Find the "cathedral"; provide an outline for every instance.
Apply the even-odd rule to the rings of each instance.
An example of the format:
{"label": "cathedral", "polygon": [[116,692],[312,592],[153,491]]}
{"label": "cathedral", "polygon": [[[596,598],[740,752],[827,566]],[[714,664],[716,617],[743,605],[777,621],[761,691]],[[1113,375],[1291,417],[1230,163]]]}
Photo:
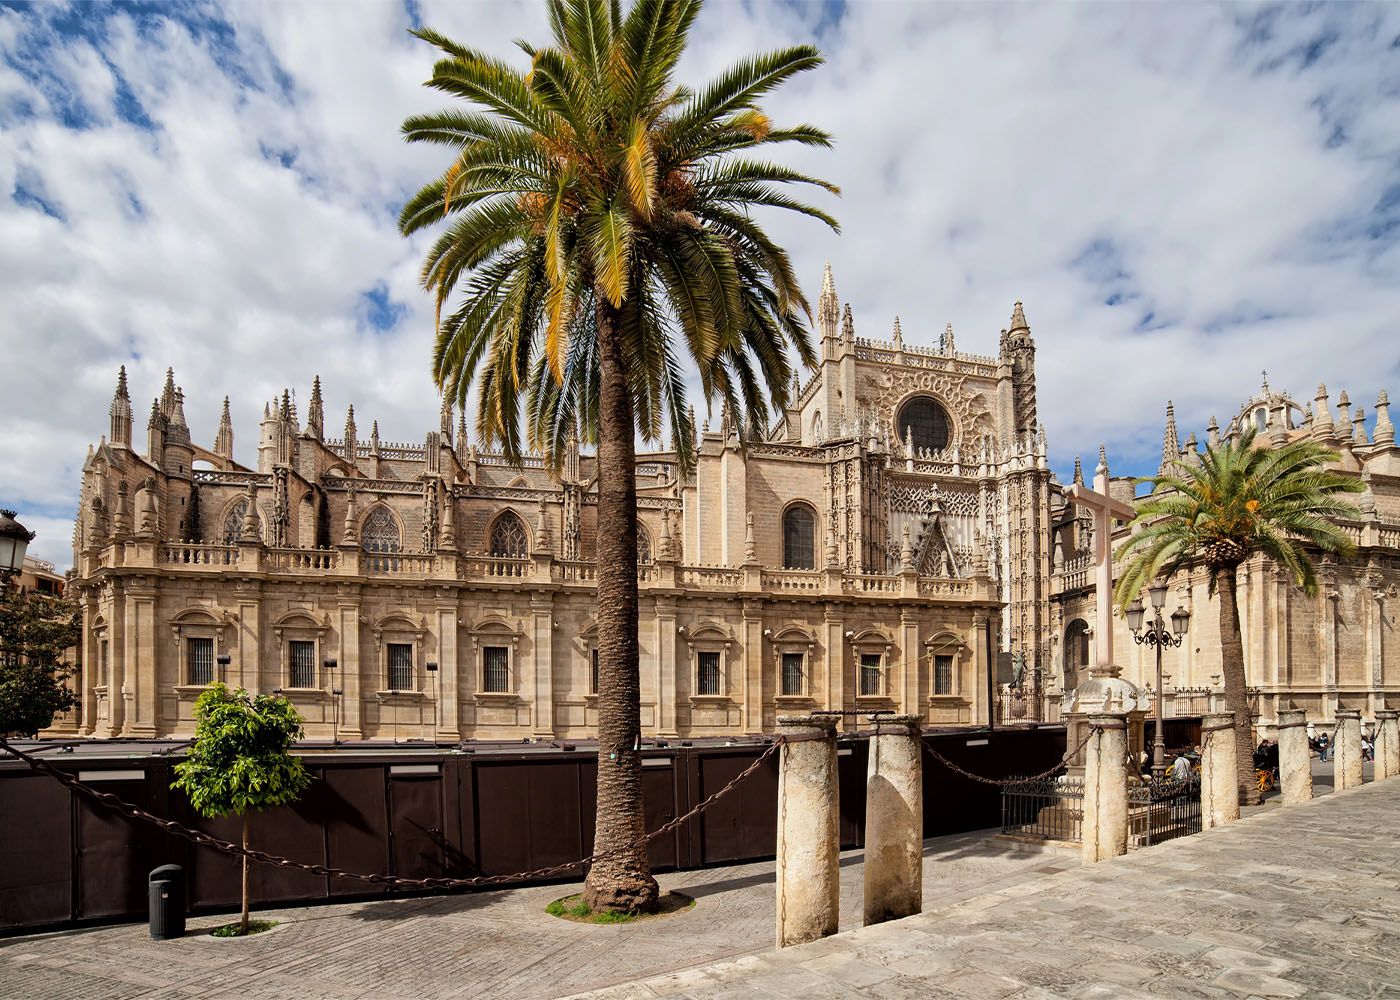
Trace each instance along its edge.
{"label": "cathedral", "polygon": [[[341,438],[328,437],[319,378],[301,419],[288,391],[264,406],[254,470],[237,463],[227,400],[211,449],[194,443],[173,372],[152,404],[143,454],[133,447],[133,409],[124,368],[111,403],[108,433],[85,461],[71,585],[83,609],[81,708],[63,727],[96,737],[190,736],[197,696],[212,681],[290,697],[313,739],[585,739],[596,730],[596,460],[571,441],[557,474],[533,457],[518,466],[469,442],[464,416],[447,409],[421,443],[384,442],[374,422],[366,438],[351,405]],[[958,351],[951,326],[906,340],[897,317],[888,341],[858,337],[849,304],[842,309],[828,265],[818,305],[820,364],[762,439],[744,450],[726,422],[703,428],[696,470],[685,475],[669,451],[637,455],[642,725],[648,737],[735,736],[773,731],[778,715],[823,710],[912,713],[932,726],[1049,717],[1092,659],[1092,528],[1050,474],[1036,400],[1035,345],[1020,302],[991,356]],[[1241,569],[1249,675],[1265,718],[1291,700],[1325,715],[1342,706],[1377,708],[1400,671],[1393,605],[1400,560],[1400,461],[1382,396],[1370,441],[1360,410],[1333,423],[1323,390],[1314,411],[1267,389],[1244,406],[1224,434],[1255,421],[1273,442],[1308,433],[1342,450],[1342,466],[1367,481],[1357,560],[1323,566],[1326,594],[1308,600],[1264,563]],[[1219,650],[1205,579],[1184,573],[1172,590],[1193,613],[1190,644],[1175,652],[1165,698],[1182,714],[1196,710]],[[1126,633],[1114,644],[1129,679],[1149,684],[1151,661]],[[1169,412],[1163,466],[1199,461],[1194,434],[1181,447]],[[1132,480],[1116,479],[1113,492],[1131,500]]]}

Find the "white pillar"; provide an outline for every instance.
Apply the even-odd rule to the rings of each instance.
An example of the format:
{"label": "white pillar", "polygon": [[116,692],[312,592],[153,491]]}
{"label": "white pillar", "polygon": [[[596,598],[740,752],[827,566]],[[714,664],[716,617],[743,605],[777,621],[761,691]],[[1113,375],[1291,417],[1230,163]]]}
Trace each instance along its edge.
{"label": "white pillar", "polygon": [[1362,764],[1359,710],[1338,708],[1336,712],[1334,767],[1334,786],[1337,791],[1360,786],[1362,782]]}
{"label": "white pillar", "polygon": [[1314,797],[1311,774],[1311,756],[1306,733],[1306,713],[1302,710],[1280,710],[1278,714],[1278,741],[1283,804],[1288,805],[1306,801]]}
{"label": "white pillar", "polygon": [[1207,829],[1238,820],[1240,813],[1238,778],[1236,772],[1236,738],[1233,712],[1207,714],[1203,719],[1202,732],[1204,748],[1202,755],[1202,828]]}
{"label": "white pillar", "polygon": [[1375,781],[1400,774],[1400,740],[1397,733],[1397,718],[1400,714],[1396,710],[1379,709],[1375,711],[1376,724],[1374,738],[1374,751],[1375,755],[1374,774]]}
{"label": "white pillar", "polygon": [[1082,826],[1082,863],[1091,864],[1127,853],[1128,834],[1127,771],[1127,718],[1123,713],[1089,714],[1087,723],[1093,731],[1085,748],[1084,804]]}
{"label": "white pillar", "polygon": [[868,925],[919,913],[922,909],[922,834],[923,830],[922,765],[923,750],[919,716],[913,715],[869,717],[877,732],[870,740],[866,800],[866,825],[864,881],[864,923]]}
{"label": "white pillar", "polygon": [[839,809],[835,731],[837,723],[836,716],[779,717],[780,732],[785,736],[804,737],[801,741],[784,744],[780,749],[776,856],[777,948],[809,942],[836,933],[839,919]]}

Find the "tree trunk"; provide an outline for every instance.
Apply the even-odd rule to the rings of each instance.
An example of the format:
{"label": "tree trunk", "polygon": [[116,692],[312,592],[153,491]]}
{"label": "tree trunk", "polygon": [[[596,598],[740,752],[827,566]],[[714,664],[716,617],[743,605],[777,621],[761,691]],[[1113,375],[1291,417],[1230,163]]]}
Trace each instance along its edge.
{"label": "tree trunk", "polygon": [[1241,630],[1237,602],[1235,565],[1216,569],[1216,582],[1220,600],[1220,622],[1219,626],[1226,708],[1235,716],[1237,778],[1241,803],[1258,804],[1260,796],[1253,765],[1253,751],[1252,718],[1248,701]]}
{"label": "tree trunk", "polygon": [[[249,888],[248,883],[249,859],[246,854],[242,856],[242,883],[241,934],[245,936],[249,933]],[[245,812],[242,817],[242,845],[245,851],[249,848],[249,836],[250,814]]]}
{"label": "tree trunk", "polygon": [[[636,503],[635,466],[635,422],[619,328],[620,313],[599,289],[595,291],[600,373],[598,424],[598,505],[596,606],[598,646],[598,741],[597,800],[594,853],[624,848],[645,833],[641,776]],[[605,908],[634,912],[655,910],[659,888],[650,873],[646,847],[637,847],[594,863],[587,875],[583,900],[593,910]]]}

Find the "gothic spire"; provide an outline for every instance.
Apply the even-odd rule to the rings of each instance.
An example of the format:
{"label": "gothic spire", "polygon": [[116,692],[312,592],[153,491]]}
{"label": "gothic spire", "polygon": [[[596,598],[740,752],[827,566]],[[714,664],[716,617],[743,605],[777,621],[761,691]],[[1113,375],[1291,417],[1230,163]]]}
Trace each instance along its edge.
{"label": "gothic spire", "polygon": [[902,349],[902,335],[900,319],[897,314],[894,321],[893,336],[893,344],[896,349]]}
{"label": "gothic spire", "polygon": [[1219,448],[1221,440],[1219,426],[1215,416],[1211,415],[1207,428],[1207,432],[1208,436],[1207,440],[1209,448],[1214,449]]}
{"label": "gothic spire", "polygon": [[1170,466],[1179,461],[1181,451],[1175,419],[1173,403],[1169,399],[1166,409],[1166,419],[1163,443],[1162,461],[1159,470],[1159,475],[1166,474],[1169,470]]}
{"label": "gothic spire", "polygon": [[1024,315],[1022,302],[1017,301],[1014,305],[1009,332],[1014,334],[1020,331],[1030,332]]}
{"label": "gothic spire", "polygon": [[953,327],[950,321],[946,326],[945,330],[940,340],[940,354],[949,355],[956,354]]}
{"label": "gothic spire", "polygon": [[314,377],[311,399],[308,409],[308,417],[305,432],[319,441],[324,439],[324,422],[322,393],[319,375]]}
{"label": "gothic spire", "polygon": [[1080,456],[1076,455],[1074,465],[1074,470],[1072,480],[1072,484],[1083,486],[1084,480],[1081,460]]}
{"label": "gothic spire", "polygon": [[130,448],[131,442],[132,409],[128,389],[125,366],[121,365],[119,375],[110,410],[110,437],[112,445]]}
{"label": "gothic spire", "polygon": [[215,454],[228,459],[232,459],[233,449],[233,432],[230,413],[229,398],[225,396],[223,402],[219,427],[216,436],[213,450]]}
{"label": "gothic spire", "polygon": [[168,367],[166,380],[160,400],[160,410],[167,418],[173,414],[175,403],[175,384],[173,374],[173,367]]}

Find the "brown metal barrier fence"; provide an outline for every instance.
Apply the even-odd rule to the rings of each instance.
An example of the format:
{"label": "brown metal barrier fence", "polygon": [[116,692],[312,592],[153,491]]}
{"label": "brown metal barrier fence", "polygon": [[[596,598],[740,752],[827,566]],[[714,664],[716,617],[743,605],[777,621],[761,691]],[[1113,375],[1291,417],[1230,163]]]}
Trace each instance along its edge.
{"label": "brown metal barrier fence", "polygon": [[[596,794],[596,760],[592,751],[560,749],[451,753],[368,748],[304,756],[315,780],[298,803],[253,815],[251,843],[257,852],[294,864],[254,864],[250,870],[250,894],[255,905],[373,897],[434,889],[579,878],[590,850]],[[159,864],[178,863],[187,869],[187,908],[196,913],[238,907],[240,861],[236,847],[239,819],[204,820],[170,786],[176,756],[46,756],[46,764],[153,816],[154,822],[136,819],[0,753],[0,846],[0,933],[83,922],[145,917],[147,873]],[[758,737],[753,743],[645,749],[643,779],[649,858],[654,870],[687,869],[772,857],[776,838],[777,761],[772,740]],[[925,745],[963,772],[1002,777],[1056,761],[1064,752],[1064,729],[1050,728],[925,733]],[[945,766],[925,767],[925,837],[990,827],[1001,820],[998,789],[973,782]],[[866,741],[846,736],[839,743],[842,848],[863,846]],[[174,832],[166,821],[188,828],[206,849]],[[375,875],[369,882],[341,877],[350,872]]]}

